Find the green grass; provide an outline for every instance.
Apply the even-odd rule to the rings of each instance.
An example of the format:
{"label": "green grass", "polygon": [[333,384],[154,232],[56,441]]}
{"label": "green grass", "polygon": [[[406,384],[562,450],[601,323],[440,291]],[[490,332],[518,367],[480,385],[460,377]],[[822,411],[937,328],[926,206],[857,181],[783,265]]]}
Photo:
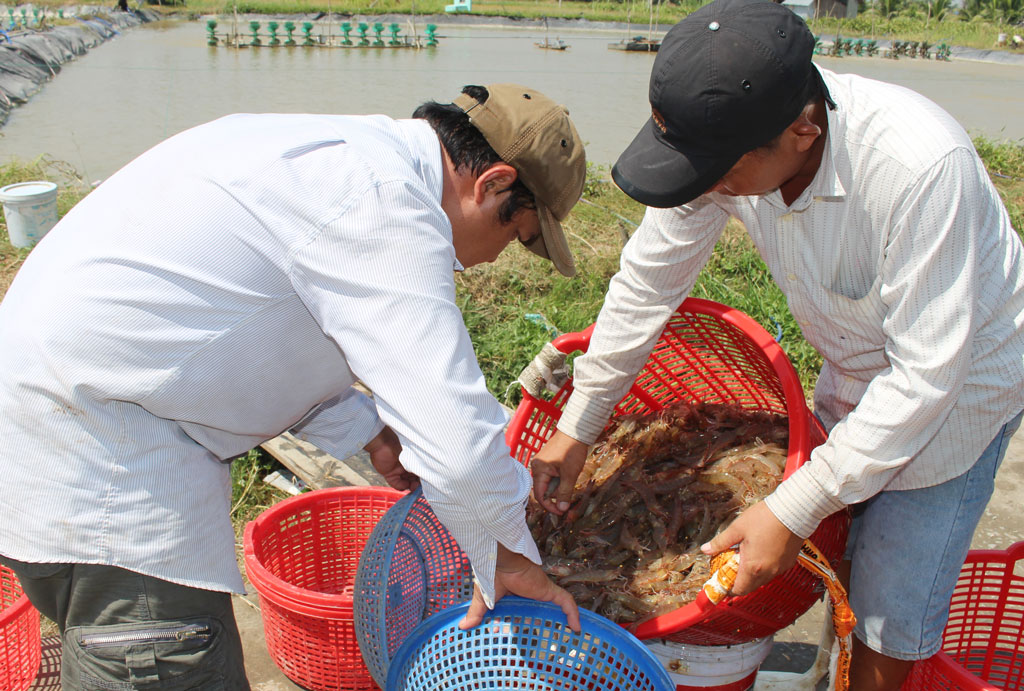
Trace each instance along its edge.
{"label": "green grass", "polygon": [[852,19],[821,18],[812,20],[808,23],[813,32],[818,35],[825,34],[856,38],[892,39],[912,41],[927,41],[932,44],[943,43],[951,45],[983,49],[994,49],[997,36],[1001,31],[1011,34],[1020,32],[1019,28],[1015,30],[1005,24],[981,20],[963,21],[955,17],[938,21],[920,17],[902,16],[885,19],[869,11]]}
{"label": "green grass", "polygon": [[262,511],[288,495],[282,491],[263,482],[263,477],[282,466],[262,449],[258,448],[248,452],[244,458],[240,458],[231,464],[232,500],[231,518],[240,539],[245,523],[255,518]]}
{"label": "green grass", "polygon": [[[445,15],[445,7],[452,0],[172,0],[168,2],[151,4],[130,0],[130,6],[147,8],[170,15],[185,14],[189,16],[243,14],[284,15],[328,13],[339,15],[426,14]],[[589,2],[574,0],[511,0],[474,0],[472,14],[479,16],[495,16],[525,19],[546,17],[616,22],[648,23],[650,15],[646,5],[600,0]],[[685,0],[679,4],[663,2],[655,6],[655,21],[662,24],[673,24],[704,3]],[[40,7],[51,9],[78,6],[74,0],[51,0]]]}
{"label": "green grass", "polygon": [[974,139],[974,143],[989,172],[1009,214],[1012,225],[1024,239],[1024,144],[999,142],[981,136]]}

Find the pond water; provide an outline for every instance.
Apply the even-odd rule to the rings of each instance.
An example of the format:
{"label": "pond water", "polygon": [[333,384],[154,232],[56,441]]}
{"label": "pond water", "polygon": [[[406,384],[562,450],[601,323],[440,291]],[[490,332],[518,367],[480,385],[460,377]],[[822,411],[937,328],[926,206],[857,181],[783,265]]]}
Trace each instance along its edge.
{"label": "pond water", "polygon": [[[26,104],[12,110],[8,121],[0,130],[0,160],[30,159],[43,154],[71,163],[87,181],[101,180],[163,138],[195,125],[232,112],[307,112],[380,113],[406,118],[420,102],[432,99],[449,102],[464,84],[510,81],[531,85],[567,105],[587,146],[589,160],[611,164],[648,117],[647,86],[653,55],[609,50],[606,44],[627,36],[623,30],[558,30],[557,35],[572,46],[566,51],[540,50],[533,43],[544,38],[543,28],[439,25],[437,49],[363,50],[282,48],[238,49],[207,46],[204,22],[185,22],[165,28],[143,27],[129,31],[72,62]],[[984,134],[996,139],[1024,140],[1024,66],[963,61],[941,62],[907,59],[820,57],[818,63],[841,72],[851,71],[912,87],[946,107],[972,134]]]}

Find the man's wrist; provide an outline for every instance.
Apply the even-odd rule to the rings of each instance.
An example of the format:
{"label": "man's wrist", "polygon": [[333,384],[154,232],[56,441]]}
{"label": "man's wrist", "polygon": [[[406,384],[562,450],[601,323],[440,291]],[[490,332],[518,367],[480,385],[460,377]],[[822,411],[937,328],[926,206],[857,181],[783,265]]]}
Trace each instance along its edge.
{"label": "man's wrist", "polygon": [[509,550],[499,543],[497,549],[496,570],[505,573],[513,573],[525,570],[534,563],[527,556]]}

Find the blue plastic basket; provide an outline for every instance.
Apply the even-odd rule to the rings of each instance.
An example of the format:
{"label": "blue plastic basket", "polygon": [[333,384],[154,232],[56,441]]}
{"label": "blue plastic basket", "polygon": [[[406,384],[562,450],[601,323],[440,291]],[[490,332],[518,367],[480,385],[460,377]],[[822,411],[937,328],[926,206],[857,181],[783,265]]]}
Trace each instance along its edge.
{"label": "blue plastic basket", "polygon": [[506,595],[485,617],[481,624],[465,632],[457,628],[470,603],[451,607],[426,619],[412,632],[394,655],[387,678],[386,691],[430,691],[476,689],[520,689],[536,691],[674,691],[675,686],[666,670],[654,654],[628,631],[609,620],[588,610],[580,609],[582,633],[576,634],[568,627],[565,615],[553,604]]}
{"label": "blue plastic basket", "polygon": [[374,528],[363,550],[354,581],[353,608],[355,635],[364,661],[376,683],[382,688],[387,677],[390,660],[404,640],[425,618],[448,607],[470,599],[473,592],[473,579],[469,560],[448,531],[442,525],[418,488],[392,506]]}

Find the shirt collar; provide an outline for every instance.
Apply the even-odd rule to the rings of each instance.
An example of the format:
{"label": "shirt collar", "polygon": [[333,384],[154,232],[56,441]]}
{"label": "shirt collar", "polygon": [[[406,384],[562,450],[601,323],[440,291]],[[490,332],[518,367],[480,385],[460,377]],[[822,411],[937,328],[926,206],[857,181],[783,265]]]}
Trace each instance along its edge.
{"label": "shirt collar", "polygon": [[[414,169],[434,196],[440,209],[443,187],[443,159],[440,140],[434,130],[425,119],[403,119],[396,121],[406,139],[412,158],[410,162]],[[453,270],[460,272],[466,269],[458,260],[453,252]],[[449,240],[451,232],[449,221]]]}
{"label": "shirt collar", "polygon": [[844,141],[846,125],[842,97],[830,71],[819,69],[834,102],[834,108],[825,107],[828,126],[825,146],[822,152],[822,160],[811,182],[796,200],[788,208],[784,203],[781,192],[777,190],[763,197],[773,206],[794,211],[804,211],[814,200],[833,199],[841,199],[845,197],[845,188],[837,172],[835,161],[837,153],[837,142]]}
{"label": "shirt collar", "polygon": [[839,144],[845,140],[846,116],[844,106],[844,95],[832,72],[819,68],[826,85],[835,103],[835,108],[826,108],[828,127],[826,145],[823,152],[821,165],[808,190],[814,199],[823,198],[841,199],[845,197],[846,191],[838,174],[835,161],[839,152]]}
{"label": "shirt collar", "polygon": [[406,139],[412,158],[410,162],[416,173],[420,176],[439,204],[441,204],[443,176],[441,145],[436,133],[427,121],[422,119],[403,119],[395,121]]}

